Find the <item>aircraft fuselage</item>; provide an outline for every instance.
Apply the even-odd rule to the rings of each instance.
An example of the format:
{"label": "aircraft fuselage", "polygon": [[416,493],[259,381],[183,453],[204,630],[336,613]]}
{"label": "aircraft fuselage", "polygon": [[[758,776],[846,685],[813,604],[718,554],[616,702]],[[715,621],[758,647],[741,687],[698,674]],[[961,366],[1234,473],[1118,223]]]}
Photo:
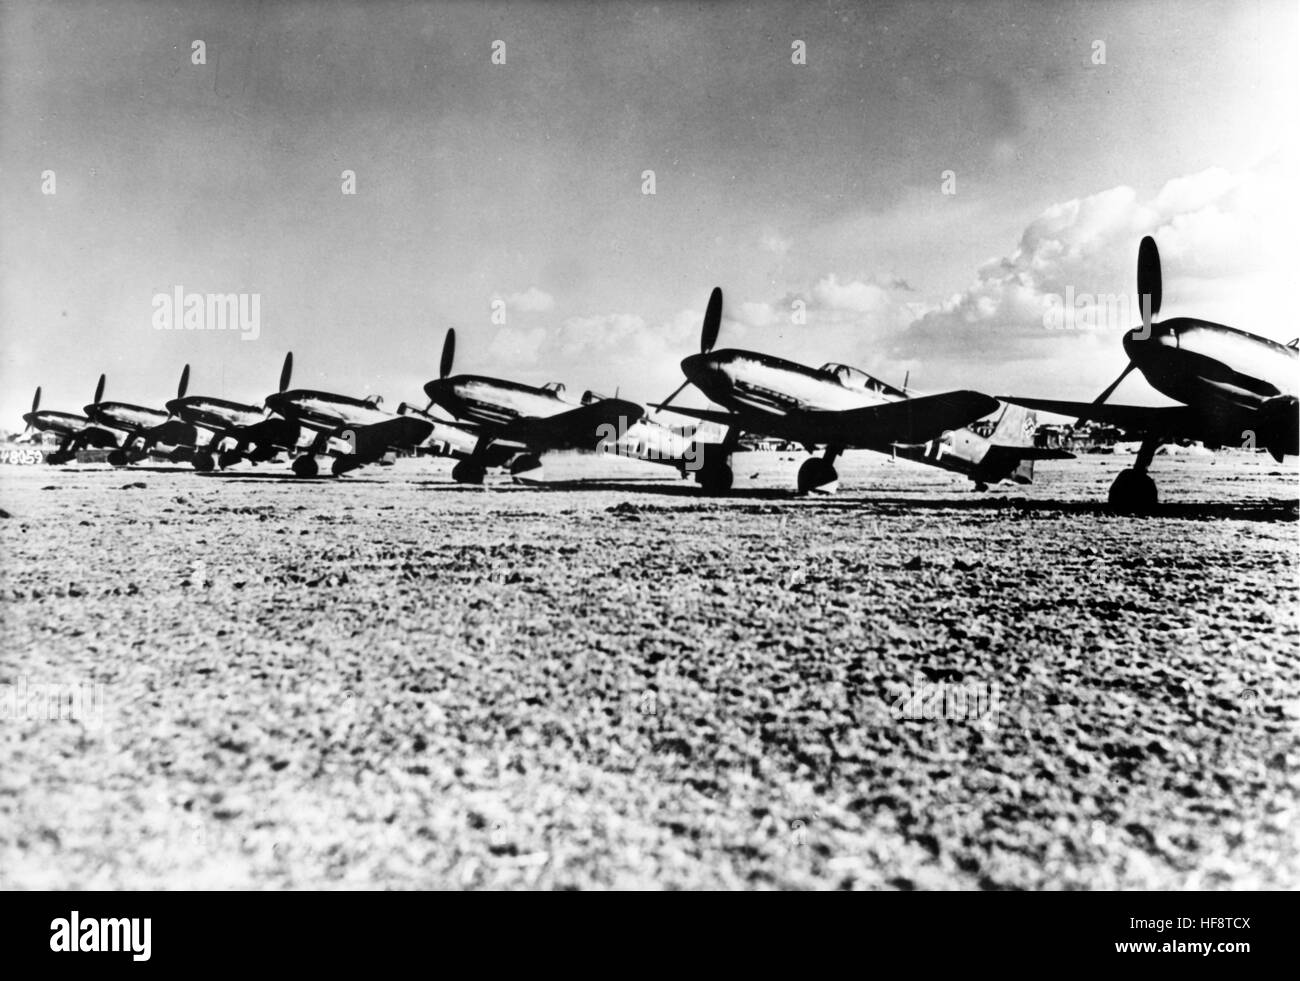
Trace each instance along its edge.
{"label": "aircraft fuselage", "polygon": [[269,396],[266,401],[266,407],[286,418],[314,426],[331,429],[343,426],[364,426],[383,422],[394,418],[394,414],[379,408],[375,402],[341,395],[310,390],[291,390]]}
{"label": "aircraft fuselage", "polygon": [[260,407],[213,397],[190,396],[169,401],[166,406],[169,411],[186,422],[216,431],[222,431],[231,428],[252,426],[266,419],[266,412]]}
{"label": "aircraft fuselage", "polygon": [[24,422],[37,430],[49,432],[66,437],[73,436],[85,429],[91,424],[89,419],[84,416],[51,410],[42,410],[35,412],[29,412],[23,416]]}
{"label": "aircraft fuselage", "polygon": [[846,385],[831,371],[807,366],[776,357],[747,351],[730,349],[687,357],[681,364],[685,376],[711,400],[731,410],[742,413],[759,413],[777,417],[801,410],[841,411],[893,401],[897,398],[887,386],[881,386],[881,390]]}
{"label": "aircraft fuselage", "polygon": [[556,391],[488,377],[471,375],[460,375],[431,381],[424,386],[424,391],[433,403],[448,411],[459,420],[481,426],[499,427],[520,418],[545,418],[576,408],[575,404],[564,400]]}

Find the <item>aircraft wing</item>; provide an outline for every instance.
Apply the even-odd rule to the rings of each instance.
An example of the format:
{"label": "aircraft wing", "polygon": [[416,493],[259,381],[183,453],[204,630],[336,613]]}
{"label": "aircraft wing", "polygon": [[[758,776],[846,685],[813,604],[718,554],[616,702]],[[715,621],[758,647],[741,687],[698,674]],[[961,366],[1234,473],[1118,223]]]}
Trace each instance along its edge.
{"label": "aircraft wing", "polygon": [[724,425],[737,426],[743,431],[813,445],[832,445],[875,449],[892,444],[922,444],[939,437],[946,431],[960,428],[997,410],[999,405],[994,398],[972,391],[956,391],[839,411],[794,409],[780,415],[757,411],[736,411],[672,407],[673,412]]}
{"label": "aircraft wing", "polygon": [[[727,410],[711,409],[697,409],[672,406],[668,411],[690,417],[727,426],[735,425],[737,421],[737,415]],[[662,409],[664,406],[652,404],[654,409]]]}
{"label": "aircraft wing", "polygon": [[524,417],[514,420],[492,435],[493,439],[522,444],[533,450],[560,449],[593,449],[604,439],[614,440],[643,416],[644,410],[639,404],[619,399],[605,399],[547,417]]}
{"label": "aircraft wing", "polygon": [[391,447],[413,448],[423,442],[433,430],[432,424],[424,420],[409,416],[398,416],[380,422],[366,425],[341,427],[333,435],[352,446],[355,454],[364,458],[380,456]]}
{"label": "aircraft wing", "polygon": [[1037,410],[1114,425],[1130,434],[1146,434],[1178,438],[1199,438],[1204,427],[1198,424],[1198,420],[1187,406],[1153,407],[1131,406],[1105,403],[1073,402],[1009,397],[1001,397],[1006,401]]}
{"label": "aircraft wing", "polygon": [[848,446],[869,446],[881,443],[924,443],[939,437],[946,431],[960,428],[996,411],[999,406],[995,399],[974,391],[961,390],[941,394],[911,398],[859,408],[839,411],[816,410],[790,413],[789,420],[807,433],[804,442]]}

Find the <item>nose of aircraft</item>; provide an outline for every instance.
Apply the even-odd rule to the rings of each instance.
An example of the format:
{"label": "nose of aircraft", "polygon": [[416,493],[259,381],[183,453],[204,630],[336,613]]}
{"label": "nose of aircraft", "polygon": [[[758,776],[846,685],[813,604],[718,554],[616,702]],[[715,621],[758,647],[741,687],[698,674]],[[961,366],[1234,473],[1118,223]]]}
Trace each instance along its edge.
{"label": "nose of aircraft", "polygon": [[690,355],[681,361],[681,368],[686,378],[701,390],[707,393],[720,390],[728,390],[731,386],[731,379],[725,369],[725,359],[711,353]]}
{"label": "nose of aircraft", "polygon": [[1122,344],[1130,360],[1139,364],[1162,350],[1178,347],[1177,334],[1171,325],[1152,324],[1149,335],[1140,327],[1126,333],[1123,337]]}
{"label": "nose of aircraft", "polygon": [[446,403],[454,397],[454,386],[445,378],[430,380],[425,384],[423,389],[427,397],[431,402],[444,408],[448,408]]}
{"label": "nose of aircraft", "polygon": [[176,398],[177,399],[168,400],[164,406],[169,414],[174,415],[178,413],[180,408],[184,405],[184,399]]}
{"label": "nose of aircraft", "polygon": [[266,408],[274,412],[280,412],[286,403],[285,393],[275,393],[268,396],[265,400],[264,404]]}

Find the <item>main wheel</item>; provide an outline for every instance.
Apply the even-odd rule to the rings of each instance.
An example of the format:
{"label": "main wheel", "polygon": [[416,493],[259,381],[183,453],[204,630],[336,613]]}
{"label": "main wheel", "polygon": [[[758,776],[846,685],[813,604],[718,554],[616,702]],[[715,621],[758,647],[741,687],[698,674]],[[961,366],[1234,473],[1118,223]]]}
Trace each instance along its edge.
{"label": "main wheel", "polygon": [[817,457],[811,457],[801,465],[797,478],[798,492],[802,494],[818,491],[833,493],[837,488],[838,474],[833,465],[827,463],[824,459]]}
{"label": "main wheel", "polygon": [[699,482],[704,493],[714,495],[725,495],[731,490],[734,479],[733,469],[728,464],[716,464],[705,468],[700,473]]}
{"label": "main wheel", "polygon": [[510,465],[510,474],[517,475],[540,469],[542,465],[538,456],[533,454],[524,454],[515,458]]}
{"label": "main wheel", "polygon": [[294,473],[300,477],[309,478],[317,476],[319,470],[315,457],[310,454],[304,454],[293,461],[292,468]]}
{"label": "main wheel", "polygon": [[207,472],[213,470],[215,465],[211,453],[196,453],[193,457],[191,462],[195,470],[201,472]]}
{"label": "main wheel", "polygon": [[485,477],[484,469],[462,459],[452,469],[452,479],[460,483],[475,484],[482,484]]}
{"label": "main wheel", "polygon": [[238,462],[242,459],[242,454],[237,451],[223,451],[218,458],[218,463],[222,469],[226,469]]}
{"label": "main wheel", "polygon": [[121,449],[115,449],[108,454],[107,461],[112,465],[116,467],[126,466],[130,462],[127,453]]}
{"label": "main wheel", "polygon": [[1127,513],[1146,514],[1153,512],[1158,505],[1158,493],[1155,483],[1148,474],[1129,468],[1118,474],[1109,491],[1108,497],[1109,505],[1114,510]]}

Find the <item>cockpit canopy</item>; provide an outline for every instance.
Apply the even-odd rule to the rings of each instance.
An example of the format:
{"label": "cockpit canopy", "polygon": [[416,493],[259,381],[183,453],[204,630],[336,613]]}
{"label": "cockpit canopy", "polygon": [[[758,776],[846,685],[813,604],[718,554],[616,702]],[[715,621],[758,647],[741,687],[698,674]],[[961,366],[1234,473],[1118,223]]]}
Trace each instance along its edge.
{"label": "cockpit canopy", "polygon": [[543,391],[551,392],[557,394],[562,394],[565,390],[565,385],[560,382],[550,382],[542,386]]}
{"label": "cockpit canopy", "polygon": [[821,367],[821,371],[831,374],[845,387],[866,391],[875,394],[883,394],[898,397],[905,397],[904,391],[880,380],[855,367],[837,363],[827,363]]}
{"label": "cockpit canopy", "polygon": [[607,396],[595,392],[591,390],[586,390],[581,399],[582,405],[589,405],[601,401],[607,400]]}
{"label": "cockpit canopy", "polygon": [[374,394],[366,397],[364,401],[372,407],[377,407],[382,404],[383,400],[382,395]]}

